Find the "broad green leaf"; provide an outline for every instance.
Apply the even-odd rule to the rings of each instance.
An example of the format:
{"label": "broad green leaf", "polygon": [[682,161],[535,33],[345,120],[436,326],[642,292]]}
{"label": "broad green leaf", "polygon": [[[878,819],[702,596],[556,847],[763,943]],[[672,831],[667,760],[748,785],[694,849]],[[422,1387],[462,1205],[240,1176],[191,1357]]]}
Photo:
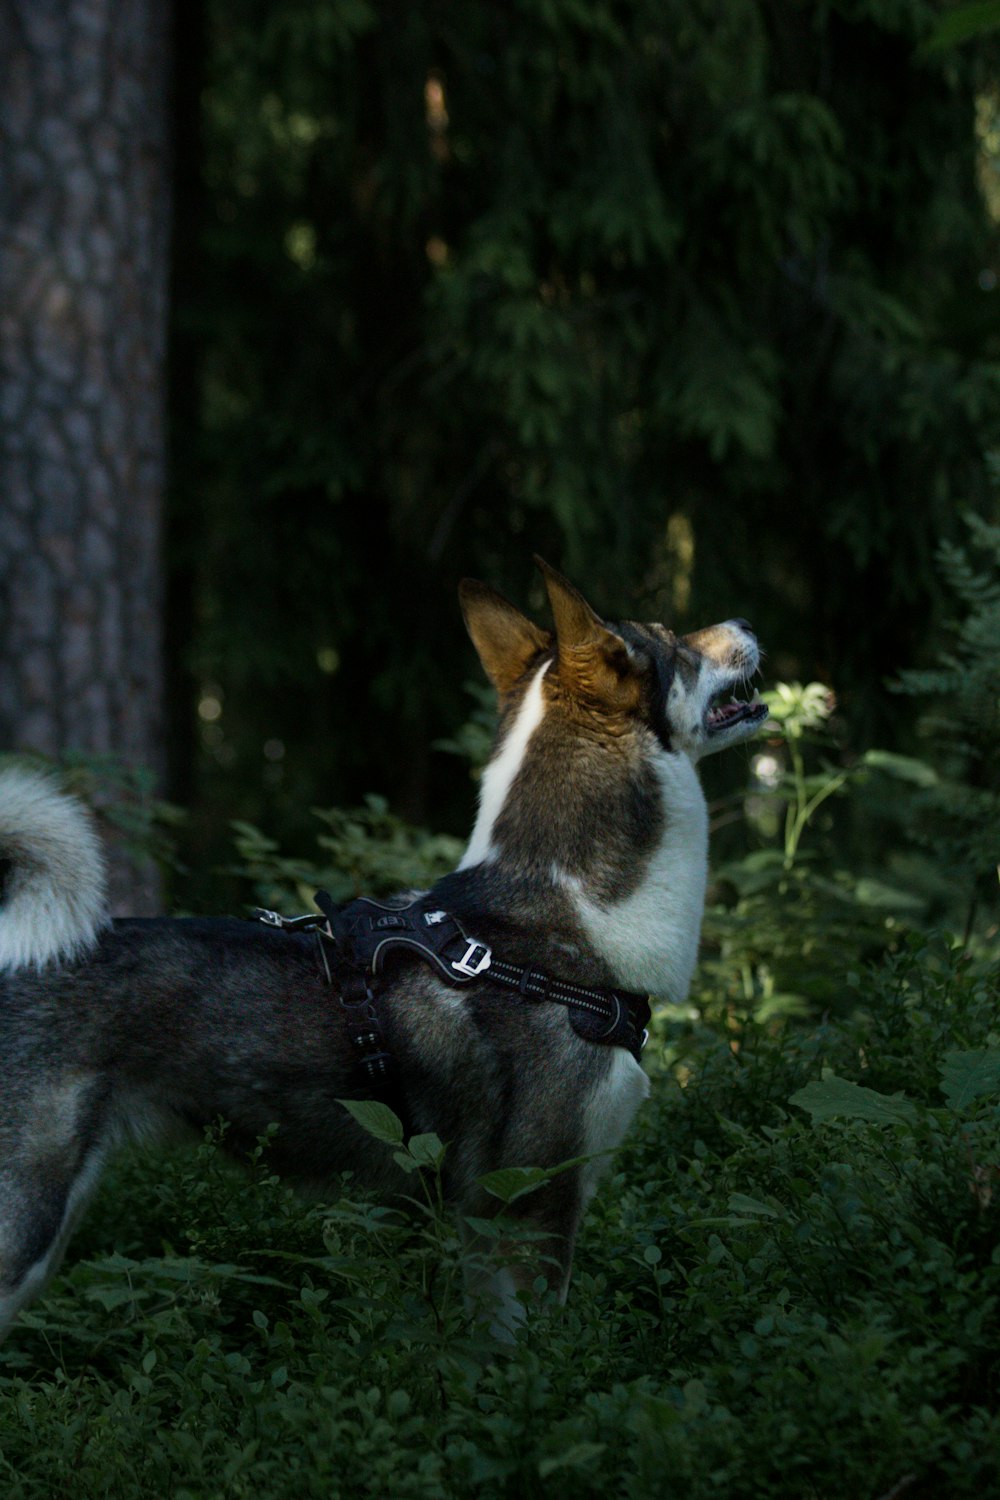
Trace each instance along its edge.
{"label": "broad green leaf", "polygon": [[486,1219],[476,1216],[466,1215],[463,1221],[474,1233],[488,1239],[500,1239],[507,1231],[506,1223],[501,1219]]}
{"label": "broad green leaf", "polygon": [[592,1160],[593,1156],[584,1156],[568,1160],[552,1168],[518,1167],[503,1168],[477,1179],[480,1186],[503,1202],[509,1203],[526,1194],[536,1190],[554,1177]]}
{"label": "broad green leaf", "polygon": [[741,1193],[731,1193],[729,1197],[727,1206],[731,1212],[755,1217],[760,1216],[775,1218],[781,1217],[780,1209]]}
{"label": "broad green leaf", "polygon": [[1000,0],[974,0],[974,2],[957,7],[940,17],[930,37],[920,51],[930,53],[953,47],[968,39],[1000,29]]}
{"label": "broad green leaf", "polygon": [[519,1197],[536,1190],[549,1180],[549,1174],[542,1168],[508,1167],[492,1172],[479,1179],[479,1183],[485,1190],[505,1203],[510,1203]]}
{"label": "broad green leaf", "polygon": [[1000,1095],[1000,1047],[965,1051],[953,1050],[946,1053],[941,1064],[942,1090],[949,1105],[956,1110],[962,1109],[975,1099],[987,1095]]}
{"label": "broad green leaf", "polygon": [[919,759],[879,749],[873,749],[866,752],[862,758],[862,762],[865,766],[882,771],[898,779],[924,788],[936,785],[939,780],[937,772],[925,762]]}
{"label": "broad green leaf", "polygon": [[395,1151],[393,1154],[393,1159],[401,1169],[409,1174],[412,1174],[420,1170],[420,1163],[417,1161],[405,1151]]}
{"label": "broad green leaf", "polygon": [[797,1017],[808,1016],[811,1012],[810,1002],[806,996],[792,992],[774,992],[764,998],[754,1009],[753,1016],[756,1024],[762,1024],[776,1017]]}
{"label": "broad green leaf", "polygon": [[922,897],[870,877],[866,877],[858,881],[854,891],[855,898],[863,906],[876,909],[917,912],[923,909],[927,902]]}
{"label": "broad green leaf", "polygon": [[110,1286],[92,1286],[83,1288],[83,1296],[90,1301],[97,1302],[107,1311],[112,1311],[135,1299],[135,1294],[131,1285],[121,1286],[108,1285]]}
{"label": "broad green leaf", "polygon": [[376,1139],[392,1145],[402,1145],[404,1137],[404,1130],[401,1122],[392,1110],[382,1103],[372,1100],[337,1100],[364,1130]]}
{"label": "broad green leaf", "polygon": [[789,1102],[809,1112],[815,1121],[822,1123],[834,1119],[862,1120],[877,1123],[893,1123],[910,1122],[918,1116],[915,1106],[901,1094],[887,1096],[831,1074],[821,1080],[812,1082],[792,1095]]}
{"label": "broad green leaf", "polygon": [[420,1166],[435,1167],[440,1164],[445,1152],[445,1148],[439,1137],[433,1133],[413,1135],[407,1144],[407,1149],[410,1155]]}
{"label": "broad green leaf", "polygon": [[686,1382],[683,1388],[683,1393],[685,1400],[685,1404],[689,1410],[696,1412],[701,1410],[708,1404],[708,1389],[706,1383],[697,1378],[692,1378]]}
{"label": "broad green leaf", "polygon": [[540,1460],[538,1464],[538,1472],[541,1479],[545,1479],[555,1471],[565,1468],[579,1468],[589,1463],[603,1452],[607,1445],[603,1443],[581,1442],[571,1446],[560,1455]]}

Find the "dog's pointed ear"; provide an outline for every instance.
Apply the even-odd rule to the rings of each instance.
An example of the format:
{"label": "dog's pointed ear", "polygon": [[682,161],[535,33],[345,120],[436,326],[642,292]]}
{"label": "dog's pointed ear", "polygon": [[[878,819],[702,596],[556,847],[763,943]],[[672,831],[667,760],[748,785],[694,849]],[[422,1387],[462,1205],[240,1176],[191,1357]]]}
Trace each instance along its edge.
{"label": "dog's pointed ear", "polygon": [[537,626],[496,589],[477,580],[463,579],[459,586],[459,600],[467,629],[488,677],[502,696],[510,692],[538,653],[549,648],[552,642],[551,634]]}
{"label": "dog's pointed ear", "polygon": [[541,574],[546,587],[554,619],[557,640],[562,646],[571,647],[595,644],[610,632],[582,595],[566,578],[537,555],[533,558]]}
{"label": "dog's pointed ear", "polygon": [[619,710],[633,707],[640,700],[640,675],[624,639],[605,624],[575,587],[561,574],[536,555],[534,560],[543,577],[554,617],[559,676],[565,686],[579,699]]}

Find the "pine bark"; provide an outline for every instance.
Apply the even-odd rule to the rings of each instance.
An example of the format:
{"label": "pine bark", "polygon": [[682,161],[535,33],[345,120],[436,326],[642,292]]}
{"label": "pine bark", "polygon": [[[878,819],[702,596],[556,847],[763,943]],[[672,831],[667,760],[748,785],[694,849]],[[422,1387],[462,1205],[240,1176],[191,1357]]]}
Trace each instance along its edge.
{"label": "pine bark", "polygon": [[[0,525],[0,749],[107,754],[160,773],[162,756],[161,507],[164,483],[164,370],[169,213],[167,96],[169,8],[165,0],[0,0]],[[133,910],[155,907],[157,882],[149,875],[141,883],[118,862],[113,897]]]}

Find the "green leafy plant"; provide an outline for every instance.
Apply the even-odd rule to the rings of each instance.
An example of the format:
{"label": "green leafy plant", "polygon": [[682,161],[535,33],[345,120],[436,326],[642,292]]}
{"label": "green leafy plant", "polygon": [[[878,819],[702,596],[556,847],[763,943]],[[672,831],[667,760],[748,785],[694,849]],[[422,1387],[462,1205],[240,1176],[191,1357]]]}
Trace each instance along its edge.
{"label": "green leafy plant", "polygon": [[264,906],[285,911],[309,906],[314,891],[325,888],[339,903],[363,894],[372,896],[428,887],[455,866],[463,848],[459,840],[409,825],[390,811],[386,800],[371,794],[360,809],[316,809],[314,813],[325,831],[316,837],[321,854],[313,859],[283,856],[277,842],[246,822],[233,823],[240,864],[236,872],[251,879],[257,901]]}
{"label": "green leafy plant", "polygon": [[463,687],[472,699],[474,705],[468,717],[460,726],[453,736],[435,741],[434,748],[456,755],[468,762],[474,776],[478,776],[489,757],[496,731],[497,718],[496,695],[492,688],[477,682],[466,682]]}
{"label": "green leafy plant", "polygon": [[951,641],[938,655],[936,667],[902,671],[892,688],[920,701],[926,706],[918,732],[929,748],[925,759],[869,754],[868,763],[884,773],[903,780],[910,788],[907,824],[909,835],[926,848],[964,898],[964,928],[966,939],[972,936],[978,914],[983,934],[995,938],[1000,920],[1000,757],[996,751],[1000,740],[1000,527],[969,515],[969,545],[942,543],[938,555],[941,573],[961,613],[951,627]]}
{"label": "green leafy plant", "polygon": [[833,694],[822,683],[813,682],[806,685],[781,683],[765,696],[771,723],[780,729],[782,742],[788,757],[788,767],[771,789],[775,799],[784,803],[783,862],[786,872],[795,865],[802,836],[824,802],[839,792],[848,780],[849,770],[825,767],[811,774],[807,771],[804,746],[810,735],[823,744],[825,730],[834,706]]}
{"label": "green leafy plant", "polygon": [[897,941],[902,919],[920,908],[920,900],[867,871],[855,873],[838,867],[832,860],[828,827],[822,825],[829,802],[850,787],[864,768],[861,764],[847,765],[830,726],[836,700],[827,686],[817,683],[781,683],[762,696],[770,709],[767,736],[751,763],[751,788],[739,798],[749,826],[763,841],[763,846],[721,865],[714,871],[713,896],[705,920],[705,953],[693,999],[710,1012],[720,1007],[762,1019],[854,1004],[844,978],[864,960]]}

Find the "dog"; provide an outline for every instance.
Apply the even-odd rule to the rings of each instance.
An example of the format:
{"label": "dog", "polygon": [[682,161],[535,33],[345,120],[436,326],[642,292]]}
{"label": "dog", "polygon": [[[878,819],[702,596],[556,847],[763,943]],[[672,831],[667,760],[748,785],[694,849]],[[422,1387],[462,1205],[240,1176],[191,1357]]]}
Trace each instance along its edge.
{"label": "dog", "polygon": [[[399,949],[380,975],[377,1026],[368,1040],[368,1061],[392,1058],[409,1127],[447,1142],[442,1171],[446,1199],[462,1218],[498,1210],[479,1179],[505,1166],[551,1167],[584,1158],[508,1208],[537,1239],[538,1264],[498,1267],[490,1287],[503,1327],[515,1324],[540,1266],[561,1301],[566,1297],[576,1232],[610,1150],[619,1145],[648,1089],[628,997],[685,998],[695,966],[707,875],[708,818],[695,766],[701,758],[751,737],[768,715],[760,699],[731,696],[757,672],[761,655],[750,625],[738,618],[679,638],[662,625],[604,621],[561,574],[539,560],[555,628],[540,628],[492,586],[466,579],[459,588],[464,621],[500,704],[496,741],[482,776],[476,821],[460,864],[417,903],[425,924],[451,922],[467,947],[460,989],[442,979],[443,968]],[[392,1158],[338,1101],[371,1097],[374,1071],[358,1072],[358,1029],[343,1024],[334,968],[331,988],[313,935],[235,918],[109,919],[105,912],[103,858],[88,811],[39,772],[12,766],[0,774],[0,859],[5,873],[0,904],[0,1335],[53,1274],[108,1155],[119,1142],[227,1120],[226,1146],[241,1152],[274,1125],[271,1160],[282,1174],[322,1188],[346,1169],[382,1195],[413,1190]],[[405,896],[374,924],[404,924]]]}

